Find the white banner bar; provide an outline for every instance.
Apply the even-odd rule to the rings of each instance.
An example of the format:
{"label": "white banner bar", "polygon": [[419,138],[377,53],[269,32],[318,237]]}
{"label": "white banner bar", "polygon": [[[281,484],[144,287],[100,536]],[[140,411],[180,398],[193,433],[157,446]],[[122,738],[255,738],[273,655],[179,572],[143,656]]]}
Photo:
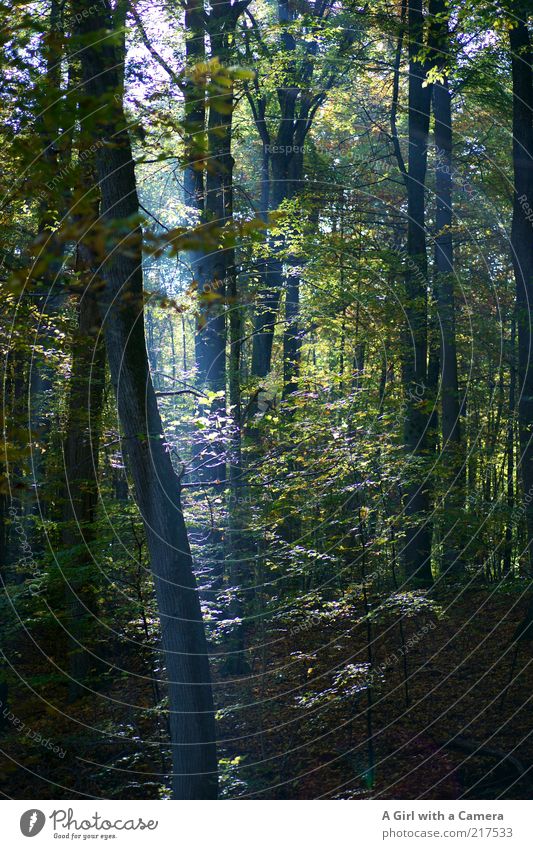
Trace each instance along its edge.
{"label": "white banner bar", "polygon": [[27,846],[41,847],[82,845],[128,847],[182,847],[204,849],[312,849],[364,849],[370,847],[455,847],[483,845],[529,849],[533,846],[532,827],[527,812],[530,803],[522,801],[441,801],[302,801],[298,802],[280,801],[177,802],[167,801],[74,801],[24,800],[3,802],[1,842],[7,848]]}

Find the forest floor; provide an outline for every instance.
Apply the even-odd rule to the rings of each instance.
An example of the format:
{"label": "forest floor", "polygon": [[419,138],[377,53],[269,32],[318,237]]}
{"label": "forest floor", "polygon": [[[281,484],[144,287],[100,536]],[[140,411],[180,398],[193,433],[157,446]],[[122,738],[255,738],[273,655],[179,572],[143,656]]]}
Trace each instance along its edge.
{"label": "forest floor", "polygon": [[[366,623],[346,629],[346,623],[302,628],[267,639],[251,662],[251,674],[230,681],[215,671],[223,797],[305,799],[330,798],[530,799],[533,785],[533,740],[530,701],[533,697],[532,643],[519,642],[513,681],[502,704],[514,657],[513,635],[527,608],[522,584],[512,583],[506,591],[488,586],[438,597],[442,614],[425,611],[402,620],[402,635],[398,618],[372,627],[373,669],[381,665],[382,675],[374,674],[370,695],[357,676],[368,660]],[[64,684],[43,678],[43,653],[23,643],[16,669],[32,686],[10,684],[7,708],[2,706],[0,789],[9,798],[164,798],[166,754],[153,705],[152,685],[141,657],[132,652],[127,673],[106,677],[107,685],[66,704]],[[349,664],[352,678],[334,677]],[[37,696],[46,691],[46,703]]]}
{"label": "forest floor", "polygon": [[[516,586],[506,592],[488,587],[440,596],[441,617],[425,613],[403,620],[403,650],[398,618],[372,630],[373,666],[383,668],[383,680],[374,679],[370,712],[367,690],[341,697],[338,688],[327,686],[332,670],[368,662],[365,625],[347,633],[341,628],[309,628],[275,644],[260,666],[268,671],[253,686],[253,708],[242,709],[243,718],[239,724],[233,710],[222,724],[228,740],[223,749],[241,757],[236,774],[249,783],[241,792],[256,798],[531,798],[533,779],[533,731],[530,701],[533,697],[533,667],[530,642],[520,642],[517,654],[512,641],[517,623],[524,617],[526,604]],[[512,687],[506,689],[516,653]],[[233,701],[239,701],[239,685],[234,686]],[[231,743],[237,729],[244,739]],[[306,707],[299,706],[303,692]],[[531,780],[525,774],[532,765]],[[288,659],[296,661],[287,669]]]}

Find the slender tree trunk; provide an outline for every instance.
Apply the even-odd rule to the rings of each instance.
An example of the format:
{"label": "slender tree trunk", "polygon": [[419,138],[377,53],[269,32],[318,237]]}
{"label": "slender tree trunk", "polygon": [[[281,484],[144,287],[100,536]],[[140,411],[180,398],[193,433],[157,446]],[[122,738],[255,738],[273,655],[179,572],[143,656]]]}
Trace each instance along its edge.
{"label": "slender tree trunk", "polygon": [[227,292],[228,298],[230,342],[229,367],[229,393],[231,428],[230,447],[228,459],[229,479],[229,497],[226,557],[228,564],[227,573],[231,590],[231,600],[229,606],[229,617],[234,620],[232,634],[226,644],[225,672],[232,675],[240,675],[249,672],[249,667],[246,661],[243,618],[245,613],[245,585],[247,580],[245,561],[250,556],[245,539],[246,490],[242,457],[242,417],[240,372],[241,368],[242,336],[242,306],[239,302],[236,274],[234,270],[229,272]]}
{"label": "slender tree trunk", "polygon": [[509,400],[507,434],[507,499],[508,519],[506,524],[503,569],[504,575],[510,574],[512,569],[513,539],[513,529],[514,525],[513,514],[515,503],[514,461],[515,445],[516,365],[516,320],[513,315],[511,326],[509,369],[510,374],[509,389]]}
{"label": "slender tree trunk", "polygon": [[[205,194],[202,220],[207,229],[213,226],[218,232],[226,227],[233,219],[233,170],[234,162],[231,152],[233,126],[234,88],[229,68],[232,64],[235,27],[243,7],[226,0],[214,4],[206,21],[210,45],[211,72],[208,101],[207,146],[208,166],[205,178]],[[227,310],[226,297],[229,278],[234,272],[234,251],[230,248],[208,246],[197,260],[195,275],[198,286],[198,318],[195,342],[198,386],[218,394],[211,404],[212,417],[226,414],[226,324]],[[204,460],[202,476],[211,481],[225,481],[226,469],[223,445],[216,443],[213,447],[214,457]],[[220,62],[220,71],[214,64]],[[203,454],[208,451],[204,445]]]}
{"label": "slender tree trunk", "polygon": [[[297,77],[297,65],[292,57],[297,48],[296,40],[288,25],[296,18],[297,13],[287,0],[278,0],[278,22],[280,26],[280,44],[287,64],[285,85],[279,87],[277,92],[280,114],[273,143],[265,121],[265,102],[260,100],[255,104],[249,97],[257,128],[264,147],[263,170],[263,184],[268,186],[267,196],[270,212],[278,210],[285,201],[295,196],[301,188],[303,175],[303,147],[312,122],[309,92],[305,91],[302,82],[311,82],[312,64],[300,68],[301,79]],[[273,340],[281,296],[285,290],[285,325],[283,345],[284,355],[284,395],[290,393],[296,386],[300,355],[300,345],[298,327],[300,280],[297,273],[290,273],[298,265],[295,258],[282,258],[284,237],[270,235],[270,256],[264,264],[263,279],[254,321],[252,364],[252,374],[259,378],[267,376],[271,369]],[[267,177],[269,164],[271,169],[271,178]],[[313,52],[313,44],[308,49]]]}
{"label": "slender tree trunk", "polygon": [[[70,664],[69,696],[72,701],[82,694],[90,663],[91,622],[96,615],[95,568],[92,546],[95,540],[95,524],[98,495],[99,444],[105,381],[105,354],[96,294],[91,285],[92,270],[95,264],[91,243],[94,236],[92,228],[98,217],[98,195],[95,189],[94,159],[89,157],[80,168],[79,182],[73,201],[73,218],[83,231],[76,250],[76,283],[80,290],[77,311],[78,322],[72,341],[72,356],[66,434],[63,446],[64,478],[63,524],[61,534],[63,548],[69,553],[61,573],[65,583],[66,627],[70,639],[69,656]],[[83,134],[80,146],[83,150]]]}
{"label": "slender tree trunk", "polygon": [[[266,377],[271,370],[273,342],[276,324],[278,320],[281,295],[285,292],[285,317],[283,340],[284,362],[284,395],[294,389],[299,363],[300,348],[298,328],[300,280],[297,270],[297,258],[281,258],[283,238],[278,233],[269,237],[270,257],[265,261],[262,285],[254,321],[252,372],[256,377]],[[296,195],[301,184],[303,173],[303,159],[301,153],[292,153],[295,148],[298,152],[304,145],[299,142],[292,98],[293,94],[287,94],[284,102],[274,147],[284,152],[270,154],[272,181],[270,193],[271,212],[279,210],[283,203]]]}
{"label": "slender tree trunk", "polygon": [[408,119],[409,145],[407,191],[408,197],[407,250],[408,257],[405,276],[407,328],[404,356],[404,380],[406,397],[404,439],[409,462],[422,465],[413,471],[408,469],[409,480],[406,487],[405,513],[408,521],[404,547],[404,558],[406,577],[409,581],[427,583],[432,581],[431,562],[431,538],[429,484],[426,477],[428,446],[428,431],[427,352],[428,348],[427,263],[425,224],[425,186],[431,86],[426,84],[426,64],[418,57],[424,46],[424,27],[421,0],[411,0],[408,8],[409,59],[409,102]]}
{"label": "slender tree trunk", "polygon": [[205,105],[205,78],[197,67],[205,62],[205,29],[203,0],[187,0],[185,7],[185,43],[187,70],[184,82],[182,86],[185,113],[184,128],[187,132],[186,145],[186,153],[187,165],[184,172],[185,203],[199,215],[203,207],[204,194],[205,156],[205,147],[204,143],[206,110]]}
{"label": "slender tree trunk", "polygon": [[[207,133],[208,166],[205,178],[205,195],[202,220],[205,225],[223,228],[232,216],[232,181],[233,161],[231,155],[232,116],[233,108],[233,85],[228,80],[228,70],[225,66],[229,59],[223,28],[227,25],[226,18],[228,3],[224,2],[215,5],[209,19],[209,26],[211,49],[211,60],[219,59],[221,66],[220,74],[213,70],[210,81],[208,102],[209,110]],[[196,336],[196,358],[198,383],[201,387],[223,394],[213,409],[225,409],[226,371],[226,332],[225,309],[226,280],[229,257],[226,250],[206,246],[196,264],[199,311]]]}
{"label": "slender tree trunk", "polygon": [[[184,186],[184,201],[190,212],[191,222],[197,225],[201,223],[204,206],[206,155],[205,145],[206,97],[206,76],[199,69],[205,61],[205,28],[203,0],[186,0],[184,21],[185,35],[186,72],[181,86],[184,102],[185,159],[186,163],[183,174]],[[187,255],[191,270],[192,277],[198,284],[198,274],[197,265],[203,254],[202,250],[191,250]]]}
{"label": "slender tree trunk", "polygon": [[284,398],[297,389],[297,380],[299,372],[301,345],[299,332],[300,292],[300,282],[297,261],[289,262],[289,269],[285,289],[285,322],[283,344],[284,385],[283,390]]}
{"label": "slender tree trunk", "polygon": [[63,569],[67,614],[67,629],[71,641],[69,694],[72,700],[83,692],[82,684],[86,679],[90,661],[91,622],[96,615],[95,580],[91,576],[96,569],[92,545],[95,539],[95,522],[98,499],[98,460],[101,416],[105,378],[105,366],[103,340],[99,337],[100,321],[95,293],[88,289],[82,294],[78,308],[78,327],[73,347],[67,432],[64,449],[65,491],[64,520],[62,532],[62,545],[70,553]]}
{"label": "slender tree trunk", "polygon": [[132,476],[137,503],[144,522],[161,624],[162,644],[167,673],[172,754],[174,797],[181,799],[206,799],[216,797],[217,773],[213,704],[208,655],[199,599],[181,503],[180,486],[165,445],[161,420],[149,371],[143,321],[142,235],[138,223],[138,202],[134,164],[119,91],[120,75],[117,70],[124,61],[109,40],[101,38],[101,31],[113,29],[110,17],[101,7],[87,17],[83,17],[84,3],[77,0],[73,4],[82,42],[81,57],[86,100],[83,104],[83,123],[86,130],[99,120],[98,136],[106,141],[96,152],[96,164],[101,196],[101,217],[108,230],[108,248],[102,264],[103,285],[98,294],[98,304],[103,324],[107,355],[121,423],[123,451]]}
{"label": "slender tree trunk", "polygon": [[513,148],[514,190],[511,241],[516,288],[518,346],[518,414],[520,449],[520,467],[524,496],[523,504],[525,513],[530,569],[533,569],[533,364],[531,354],[532,345],[533,299],[533,225],[530,219],[533,208],[533,85],[531,41],[527,25],[526,4],[517,2],[513,7],[518,19],[509,33],[511,52],[513,92]]}
{"label": "slender tree trunk", "polygon": [[[271,368],[274,333],[278,317],[280,299],[283,288],[283,270],[281,261],[272,255],[266,260],[262,277],[262,290],[259,295],[257,307],[254,318],[254,327],[252,355],[252,373],[255,377],[264,378],[269,374]],[[271,239],[271,250],[275,250]]]}
{"label": "slender tree trunk", "polygon": [[[282,264],[275,256],[274,247],[270,238],[269,250],[271,255],[261,262],[260,273],[262,284],[258,297],[254,317],[252,348],[252,375],[261,378],[266,377],[270,370],[273,339],[283,281]],[[265,98],[260,98],[256,104],[256,125],[259,131],[263,147],[262,160],[261,207],[261,217],[267,223],[271,201],[270,154],[270,137],[266,128],[265,118],[266,106]]]}
{"label": "slender tree trunk", "polygon": [[[60,134],[62,117],[61,75],[64,29],[62,4],[57,0],[51,0],[48,27],[43,36],[42,48],[45,70],[45,85],[39,83],[36,93],[38,108],[36,127],[42,149],[40,158],[36,164],[37,180],[48,187],[40,196],[38,235],[32,248],[37,265],[42,269],[36,278],[32,301],[38,312],[30,367],[28,417],[29,440],[32,445],[30,479],[32,490],[28,513],[36,519],[46,514],[48,501],[45,492],[47,455],[45,449],[50,440],[50,417],[54,372],[45,354],[52,341],[51,320],[60,312],[65,300],[60,278],[65,252],[64,244],[57,232],[56,219],[59,211],[64,213],[68,206],[62,186],[56,186],[57,175],[64,163],[60,154]],[[27,528],[35,555],[44,550],[43,541],[32,526]]]}
{"label": "slender tree trunk", "polygon": [[458,537],[465,496],[464,465],[460,424],[460,410],[455,319],[453,234],[453,202],[452,198],[453,182],[451,93],[445,69],[450,50],[446,0],[434,0],[430,5],[432,44],[435,55],[435,63],[441,77],[433,84],[432,96],[435,121],[436,191],[435,285],[440,331],[440,379],[442,434],[442,464],[446,490],[443,501],[442,535],[443,539],[443,568],[446,574],[460,574],[464,567],[460,555],[461,541]]}

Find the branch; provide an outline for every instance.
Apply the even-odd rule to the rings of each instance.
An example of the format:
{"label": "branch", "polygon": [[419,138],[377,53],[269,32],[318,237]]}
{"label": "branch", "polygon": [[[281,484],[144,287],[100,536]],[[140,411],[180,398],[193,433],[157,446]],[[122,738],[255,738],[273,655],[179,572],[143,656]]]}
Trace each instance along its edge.
{"label": "branch", "polygon": [[155,393],[156,397],[161,397],[178,396],[187,394],[191,394],[197,397],[205,397],[202,393],[196,390],[192,389],[184,389],[180,390],[156,391]]}
{"label": "branch", "polygon": [[252,28],[257,40],[257,43],[261,51],[266,57],[271,58],[272,56],[271,52],[263,40],[261,36],[260,29],[258,24],[255,18],[248,8],[246,10],[246,15],[250,20],[252,24]]}
{"label": "branch", "polygon": [[407,0],[402,0],[401,15],[401,23],[398,38],[394,66],[393,89],[390,120],[392,142],[399,169],[402,175],[406,188],[408,188],[408,176],[398,136],[396,120],[397,116],[399,97],[399,81],[401,58],[402,51],[407,4]]}
{"label": "branch", "polygon": [[181,88],[180,76],[174,71],[152,44],[148,36],[140,16],[134,6],[132,4],[131,11],[140,34],[143,44],[158,64],[163,68],[174,83]]}
{"label": "branch", "polygon": [[199,393],[203,398],[208,396],[196,389],[185,381],[181,379],[168,374],[157,369],[154,373],[161,376],[173,381],[179,383],[195,392]]}
{"label": "branch", "polygon": [[245,94],[251,109],[255,125],[264,145],[270,145],[270,137],[264,115],[265,109],[264,100],[262,99],[256,104],[249,90],[248,85],[244,85]]}
{"label": "branch", "polygon": [[251,0],[239,0],[232,6],[234,22],[236,22],[241,15],[248,10],[248,6],[251,4]]}
{"label": "branch", "polygon": [[140,203],[139,202],[139,207],[148,215],[160,226],[168,232],[170,232],[169,228],[162,222],[142,204]]}

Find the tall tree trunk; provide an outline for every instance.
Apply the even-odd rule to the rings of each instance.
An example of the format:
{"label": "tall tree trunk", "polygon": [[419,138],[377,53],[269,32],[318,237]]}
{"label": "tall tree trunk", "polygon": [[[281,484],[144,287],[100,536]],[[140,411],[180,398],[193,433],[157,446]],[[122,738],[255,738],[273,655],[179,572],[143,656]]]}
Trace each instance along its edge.
{"label": "tall tree trunk", "polygon": [[245,526],[245,518],[246,490],[242,457],[242,414],[240,377],[242,342],[242,306],[239,302],[236,273],[233,269],[228,276],[227,296],[229,313],[230,346],[229,361],[229,394],[231,427],[230,446],[228,457],[229,483],[229,497],[226,557],[228,564],[227,572],[231,591],[231,599],[228,612],[233,622],[232,633],[226,644],[226,654],[224,669],[229,675],[241,675],[250,671],[246,659],[243,620],[245,611],[244,596],[247,577],[245,563],[251,554],[247,550],[244,530]]}
{"label": "tall tree trunk", "polygon": [[[64,33],[63,8],[59,0],[51,0],[48,27],[43,36],[42,49],[45,70],[44,83],[39,81],[35,94],[38,105],[38,114],[35,125],[42,149],[40,157],[36,164],[37,183],[48,187],[40,196],[38,234],[32,248],[35,259],[34,273],[35,283],[32,300],[38,311],[30,368],[28,417],[29,441],[31,445],[31,467],[29,477],[32,489],[28,512],[35,519],[47,513],[47,499],[44,493],[46,478],[46,448],[50,439],[50,414],[54,372],[47,357],[47,349],[52,346],[51,320],[58,314],[65,300],[60,279],[65,250],[63,242],[56,231],[58,211],[63,214],[68,207],[63,188],[56,185],[57,175],[63,164],[59,140],[62,119],[61,72]],[[32,525],[26,530],[31,537],[33,550],[36,554],[44,550],[44,544]]]}
{"label": "tall tree trunk", "polygon": [[80,291],[77,307],[77,327],[72,338],[72,357],[66,432],[63,448],[64,476],[64,498],[62,535],[62,546],[69,553],[61,573],[65,582],[66,626],[70,640],[69,657],[69,696],[72,701],[83,693],[83,685],[89,669],[92,619],[96,616],[95,575],[96,570],[92,548],[95,538],[95,524],[98,495],[99,444],[105,381],[105,354],[96,294],[90,282],[95,263],[91,243],[94,233],[92,228],[98,216],[98,195],[94,188],[96,180],[93,158],[89,156],[81,165],[79,181],[73,203],[74,219],[82,230],[76,253],[76,283]]}
{"label": "tall tree trunk", "polygon": [[447,6],[445,0],[434,0],[430,4],[432,47],[436,54],[435,64],[440,75],[433,85],[432,95],[435,124],[434,136],[436,157],[435,284],[440,331],[440,379],[442,434],[442,461],[446,490],[443,502],[443,568],[446,574],[458,574],[464,570],[460,555],[461,543],[457,531],[464,506],[464,455],[462,450],[455,319],[453,237],[452,233],[453,215],[452,194],[453,186],[451,94],[445,68],[449,57],[449,26],[446,14]]}
{"label": "tall tree trunk", "polygon": [[527,24],[526,3],[515,2],[512,7],[518,19],[509,33],[511,52],[513,95],[513,149],[514,189],[511,240],[516,287],[518,345],[518,412],[520,451],[520,467],[524,496],[523,506],[525,513],[530,569],[533,569],[533,365],[531,353],[532,348],[533,294],[533,226],[531,221],[533,208],[533,83],[531,42]]}
{"label": "tall tree trunk", "polygon": [[[261,261],[260,270],[261,285],[253,320],[252,359],[251,370],[253,375],[260,378],[266,377],[270,370],[273,338],[283,281],[282,264],[276,257],[271,238],[270,239],[269,251],[270,255]],[[267,224],[271,202],[270,151],[270,136],[266,127],[266,98],[258,98],[257,105],[250,99],[255,115],[255,121],[262,143],[261,206],[260,215]]]}
{"label": "tall tree trunk", "polygon": [[516,366],[516,320],[514,314],[511,323],[509,370],[510,374],[509,387],[509,401],[507,431],[507,486],[507,500],[508,518],[506,524],[503,563],[503,569],[504,575],[511,574],[513,558],[513,535],[514,523],[513,512],[515,504],[515,482],[514,478],[515,472],[514,464],[515,444]]}
{"label": "tall tree trunk", "polygon": [[410,582],[431,583],[431,542],[429,484],[426,478],[428,439],[427,351],[428,347],[427,264],[425,225],[425,186],[431,86],[426,84],[426,63],[419,58],[424,46],[424,24],[421,0],[411,0],[408,9],[409,61],[409,98],[408,121],[409,146],[407,188],[408,199],[407,256],[405,275],[407,330],[404,355],[404,381],[406,394],[404,440],[408,458],[416,467],[408,472],[409,480],[406,489],[405,513],[408,521],[404,547],[404,558],[406,577]]}
{"label": "tall tree trunk", "polygon": [[[285,314],[283,347],[284,353],[284,393],[292,391],[298,368],[300,348],[298,334],[299,301],[300,279],[296,270],[298,262],[294,257],[281,258],[285,239],[276,233],[269,236],[269,256],[264,264],[262,285],[254,318],[254,327],[252,361],[252,374],[257,377],[266,377],[271,370],[273,339],[278,318],[281,295],[285,291]],[[285,201],[295,196],[301,186],[303,174],[303,157],[302,152],[305,136],[301,136],[302,124],[295,116],[295,92],[287,91],[282,97],[282,114],[273,148],[282,151],[269,154],[272,175],[269,194],[270,212],[277,211]]]}
{"label": "tall tree trunk", "polygon": [[[207,152],[208,162],[205,178],[205,192],[202,219],[207,228],[213,226],[218,231],[223,230],[233,217],[233,170],[234,162],[231,152],[234,99],[234,87],[229,68],[232,63],[235,30],[238,18],[243,8],[241,4],[232,4],[230,0],[224,0],[213,6],[207,20],[207,31],[209,36],[211,68],[208,92]],[[210,406],[213,417],[226,412],[226,298],[228,280],[234,270],[234,250],[229,248],[208,246],[196,259],[195,272],[198,288],[198,317],[195,341],[198,386],[218,394]],[[214,443],[214,457],[206,459],[202,476],[209,481],[225,481],[226,467],[223,446],[219,443]]]}
{"label": "tall tree trunk", "polygon": [[[185,38],[186,70],[181,88],[184,100],[185,159],[186,163],[183,174],[184,184],[184,201],[190,212],[190,222],[197,226],[201,224],[203,220],[205,197],[205,175],[207,164],[207,153],[205,148],[206,132],[206,75],[199,69],[205,62],[205,25],[203,0],[187,0],[185,7]],[[186,252],[193,280],[199,290],[199,265],[205,252],[200,248]],[[195,337],[195,347],[199,346],[197,325]],[[201,296],[200,289],[198,295],[199,300]]]}
{"label": "tall tree trunk", "polygon": [[[299,14],[287,0],[278,0],[278,21],[280,28],[280,44],[287,64],[285,83],[277,89],[280,114],[273,142],[266,123],[266,101],[259,98],[255,104],[249,96],[256,126],[263,144],[263,184],[270,212],[277,211],[285,201],[294,197],[301,188],[303,175],[303,148],[318,102],[312,106],[313,98],[304,86],[311,83],[313,62],[299,66],[293,57],[298,49],[290,24]],[[284,395],[294,389],[299,366],[300,348],[298,327],[300,278],[295,271],[297,260],[293,257],[281,258],[285,240],[278,234],[269,237],[270,256],[264,264],[262,284],[254,320],[252,363],[252,374],[257,377],[266,377],[271,369],[273,340],[281,296],[285,290],[284,371]],[[317,45],[306,43],[307,52],[314,53]]]}
{"label": "tall tree trunk", "polygon": [[100,318],[94,292],[89,288],[82,294],[78,307],[78,326],[73,347],[67,432],[64,447],[65,497],[62,542],[64,548],[70,551],[68,561],[63,568],[67,614],[66,625],[71,643],[69,695],[72,700],[82,693],[90,662],[91,623],[96,614],[94,579],[90,577],[96,569],[92,545],[95,539],[95,522],[98,499],[98,460],[101,416],[105,378],[105,365],[103,341],[99,337]]}
{"label": "tall tree trunk", "polygon": [[199,216],[203,208],[205,163],[205,147],[204,143],[206,110],[205,103],[205,76],[199,71],[198,66],[205,62],[205,29],[203,0],[186,0],[185,9],[185,44],[187,67],[185,78],[182,88],[185,114],[184,127],[186,134],[186,157],[187,163],[184,174],[185,203]]}
{"label": "tall tree trunk", "polygon": [[99,136],[108,142],[96,151],[96,164],[101,196],[101,218],[107,229],[109,246],[102,265],[103,285],[97,296],[103,325],[107,355],[122,429],[122,446],[134,484],[136,499],[144,522],[161,624],[162,645],[168,678],[169,720],[173,761],[173,791],[176,799],[214,799],[217,791],[217,771],[213,704],[208,655],[199,599],[181,503],[180,484],[164,442],[164,435],[148,365],[143,320],[142,236],[138,221],[138,200],[133,158],[121,99],[116,97],[120,81],[119,69],[124,60],[107,38],[102,40],[102,31],[113,30],[110,14],[100,8],[85,18],[86,5],[80,0],[73,0],[73,10],[78,20],[85,94],[82,116],[84,128],[93,127],[97,115]]}
{"label": "tall tree trunk", "polygon": [[297,380],[299,371],[301,346],[298,323],[300,308],[300,282],[297,261],[288,262],[288,271],[285,288],[285,321],[283,341],[283,363],[284,371],[283,390],[284,398],[297,389]]}

